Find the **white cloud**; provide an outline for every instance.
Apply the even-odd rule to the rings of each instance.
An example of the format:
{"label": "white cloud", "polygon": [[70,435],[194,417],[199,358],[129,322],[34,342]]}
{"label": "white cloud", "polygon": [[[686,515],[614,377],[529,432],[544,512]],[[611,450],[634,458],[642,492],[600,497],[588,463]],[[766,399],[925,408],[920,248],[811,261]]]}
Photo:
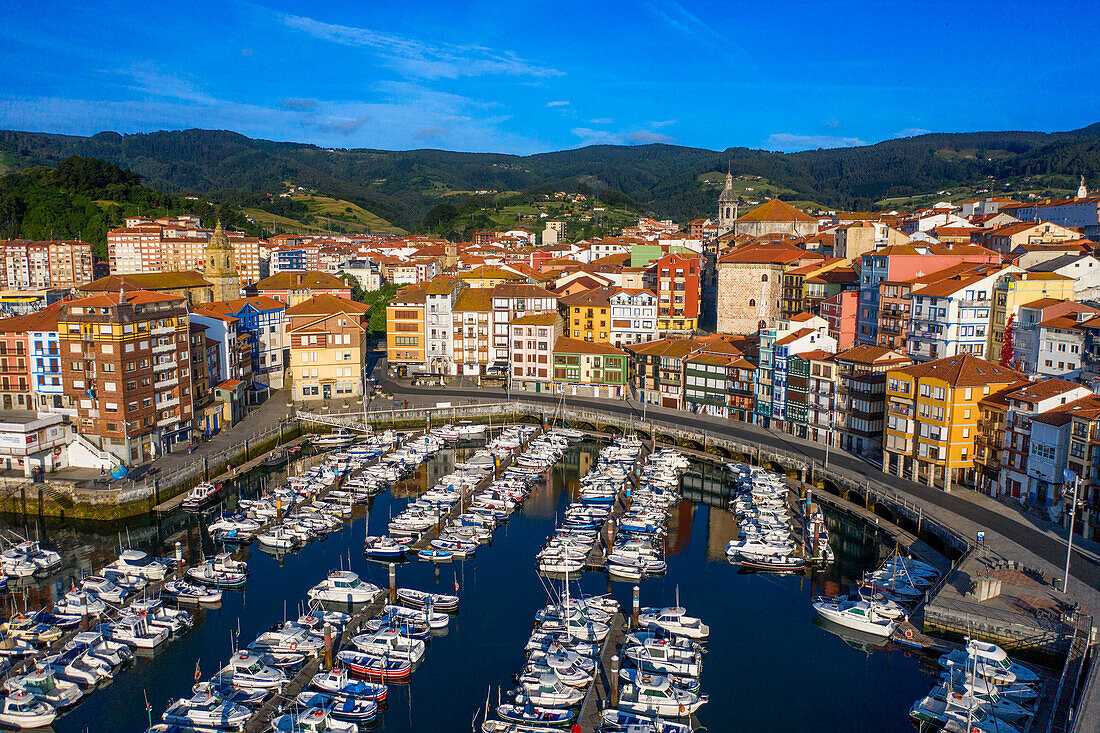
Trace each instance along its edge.
{"label": "white cloud", "polygon": [[561,76],[562,72],[530,62],[509,51],[502,51],[474,45],[435,44],[369,29],[322,22],[312,18],[280,13],[279,18],[287,26],[316,38],[347,46],[370,49],[390,66],[410,77],[429,79],[493,75],[505,75],[544,77]]}
{"label": "white cloud", "polygon": [[860,146],[868,144],[865,140],[854,137],[843,137],[824,135],[800,135],[788,133],[776,133],[770,135],[764,145],[765,149],[787,152],[793,152],[821,148],[836,148]]}
{"label": "white cloud", "polygon": [[566,100],[556,100],[554,101],[547,102],[547,107],[562,107],[567,106],[571,103]]}
{"label": "white cloud", "polygon": [[617,132],[581,127],[572,128],[571,132],[580,139],[582,145],[610,145],[649,144],[660,143],[669,144],[676,143],[675,139],[670,136],[650,130],[621,131]]}
{"label": "white cloud", "polygon": [[614,123],[612,118],[594,118],[589,120],[590,124],[602,125]]}
{"label": "white cloud", "polygon": [[917,136],[931,133],[931,130],[915,127],[910,128],[906,128],[897,132],[892,136],[895,138],[900,138]]}

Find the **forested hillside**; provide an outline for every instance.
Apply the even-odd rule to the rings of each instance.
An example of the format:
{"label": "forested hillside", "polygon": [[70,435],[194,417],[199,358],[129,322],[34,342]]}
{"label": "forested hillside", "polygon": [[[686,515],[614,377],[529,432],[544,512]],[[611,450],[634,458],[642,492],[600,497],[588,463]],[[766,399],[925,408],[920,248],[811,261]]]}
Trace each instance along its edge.
{"label": "forested hillside", "polygon": [[961,187],[993,186],[997,194],[1014,188],[1072,190],[1081,174],[1093,181],[1100,179],[1100,123],[1080,130],[1059,133],[1011,132],[932,134],[887,141],[873,145],[784,154],[739,147],[718,151],[669,145],[599,146],[527,156],[449,152],[436,150],[390,151],[363,149],[326,149],[311,145],[254,140],[232,132],[191,130],[129,135],[103,133],[90,137],[0,131],[0,164],[15,169],[38,165],[53,165],[71,155],[101,158],[140,174],[146,185],[176,194],[196,193],[220,202],[244,203],[249,196],[261,208],[271,200],[254,194],[282,192],[288,183],[347,201],[405,229],[424,230],[424,217],[434,205],[486,191],[507,195],[539,189],[576,191],[578,186],[621,193],[648,213],[683,220],[712,214],[715,188],[699,177],[715,171],[758,176],[804,200],[844,209],[867,208],[882,199]]}

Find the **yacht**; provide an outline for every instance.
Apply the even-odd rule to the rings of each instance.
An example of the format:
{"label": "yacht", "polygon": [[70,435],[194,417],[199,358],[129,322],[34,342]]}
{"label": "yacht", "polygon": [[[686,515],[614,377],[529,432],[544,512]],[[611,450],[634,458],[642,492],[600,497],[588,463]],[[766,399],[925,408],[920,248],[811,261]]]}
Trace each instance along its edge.
{"label": "yacht", "polygon": [[357,440],[355,435],[343,430],[338,430],[327,434],[317,436],[311,439],[313,446],[321,449],[340,448],[349,446]]}
{"label": "yacht", "polygon": [[84,694],[79,685],[76,683],[58,678],[54,672],[44,667],[39,667],[23,675],[10,678],[4,682],[4,689],[9,692],[16,692],[23,691],[30,694],[37,700],[48,704],[55,709],[64,709],[70,707],[80,701]]}
{"label": "yacht", "polygon": [[229,663],[216,674],[212,681],[247,689],[262,689],[281,688],[286,681],[284,673],[280,670],[266,665],[257,653],[245,650],[234,654]]}
{"label": "yacht", "polygon": [[168,639],[169,631],[162,627],[153,626],[146,617],[125,613],[117,620],[108,624],[101,624],[97,629],[105,637],[113,641],[124,643],[132,647],[144,649],[154,649]]}
{"label": "yacht", "polygon": [[298,713],[288,713],[275,717],[270,724],[270,730],[274,733],[358,733],[359,729],[358,725],[354,722],[338,720],[332,717],[328,711],[318,708],[310,708]]}
{"label": "yacht", "polygon": [[642,609],[639,616],[639,623],[643,628],[655,626],[675,635],[697,640],[705,640],[709,635],[709,627],[698,619],[687,615],[685,609],[681,607],[653,608]]}
{"label": "yacht", "polygon": [[336,571],[329,574],[327,578],[308,591],[308,599],[319,602],[332,602],[354,604],[370,603],[383,591],[378,586],[360,579],[356,573],[349,571]]}
{"label": "yacht", "polygon": [[337,696],[346,698],[370,700],[381,702],[385,700],[387,691],[386,684],[353,679],[349,677],[346,669],[337,668],[330,671],[316,673],[310,683],[316,689]]}
{"label": "yacht", "polygon": [[819,597],[812,601],[813,608],[821,617],[836,624],[865,633],[888,638],[897,626],[894,620],[878,613],[873,601]]}
{"label": "yacht", "polygon": [[22,691],[11,693],[4,697],[0,709],[0,724],[13,728],[38,728],[49,726],[57,717],[57,711],[52,707],[37,700],[29,692]]}
{"label": "yacht", "polygon": [[356,648],[365,653],[402,660],[407,660],[414,664],[423,658],[426,646],[424,641],[407,637],[391,630],[381,630],[377,632],[359,635],[352,638],[351,642]]}
{"label": "yacht", "polygon": [[139,576],[148,580],[163,580],[167,574],[168,569],[165,564],[156,560],[143,551],[128,549],[121,553],[118,560],[111,564],[110,567],[131,575]]}
{"label": "yacht", "polygon": [[241,729],[252,715],[252,711],[241,705],[228,702],[209,692],[196,693],[190,698],[180,698],[168,706],[162,717],[165,723],[186,726],[198,726],[210,728]]}
{"label": "yacht", "polygon": [[619,709],[640,714],[674,718],[688,716],[708,701],[707,695],[698,695],[673,686],[669,677],[660,675],[644,674],[633,675],[631,680],[620,683]]}
{"label": "yacht", "polygon": [[312,691],[303,691],[297,695],[296,702],[305,708],[317,708],[328,711],[335,718],[363,724],[371,723],[377,715],[379,705],[373,700],[361,699],[339,696],[324,692]]}

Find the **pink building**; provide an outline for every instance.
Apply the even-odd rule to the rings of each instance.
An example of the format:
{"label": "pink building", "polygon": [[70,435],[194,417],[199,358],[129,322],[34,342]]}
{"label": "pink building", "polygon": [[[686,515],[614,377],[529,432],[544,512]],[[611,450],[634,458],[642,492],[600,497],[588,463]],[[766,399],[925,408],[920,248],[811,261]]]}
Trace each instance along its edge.
{"label": "pink building", "polygon": [[520,316],[513,319],[508,327],[510,331],[510,350],[511,388],[537,391],[547,391],[553,378],[553,350],[555,342],[562,333],[563,327],[561,318],[556,312]]}
{"label": "pink building", "polygon": [[837,340],[837,351],[843,351],[849,349],[855,344],[856,332],[856,321],[859,299],[859,291],[847,290],[820,301],[820,314],[828,323],[828,334]]}

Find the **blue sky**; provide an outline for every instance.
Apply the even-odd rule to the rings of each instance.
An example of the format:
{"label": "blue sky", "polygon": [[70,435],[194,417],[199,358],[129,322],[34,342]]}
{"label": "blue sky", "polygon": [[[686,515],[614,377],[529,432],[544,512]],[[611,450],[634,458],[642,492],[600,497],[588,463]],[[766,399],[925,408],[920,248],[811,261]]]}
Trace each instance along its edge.
{"label": "blue sky", "polygon": [[529,153],[604,143],[668,142],[717,149],[740,145],[787,151],[868,143],[922,132],[1021,129],[1050,131],[1078,128],[1100,120],[1100,51],[1082,39],[1100,35],[1100,15],[1094,3],[952,2],[692,2],[688,0],[514,2],[378,1],[281,2],[134,0],[51,2],[9,0],[0,4],[0,128],[88,135],[106,129],[125,133],[197,127],[235,130],[249,136],[338,147],[417,148]]}

